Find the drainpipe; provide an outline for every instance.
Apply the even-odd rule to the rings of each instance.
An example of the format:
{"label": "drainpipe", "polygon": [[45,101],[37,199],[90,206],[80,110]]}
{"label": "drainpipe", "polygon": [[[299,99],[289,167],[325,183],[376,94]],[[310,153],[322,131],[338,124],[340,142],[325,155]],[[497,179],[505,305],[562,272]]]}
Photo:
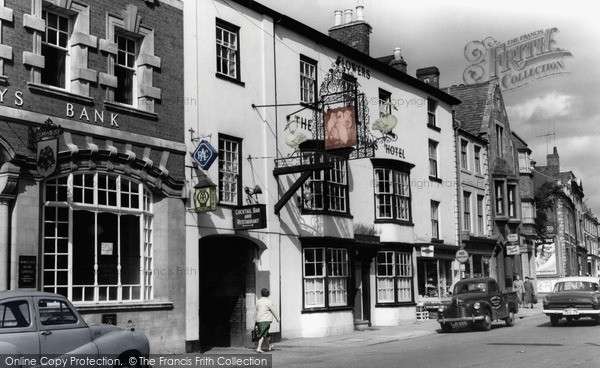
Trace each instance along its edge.
{"label": "drainpipe", "polygon": [[[457,194],[457,237],[458,245],[462,250],[463,246],[462,242],[461,225],[462,203],[461,192],[462,194],[462,183],[461,179],[459,158],[458,154],[459,144],[460,143],[459,139],[458,130],[460,127],[460,123],[455,120],[456,106],[452,106],[452,118],[454,131],[455,143],[455,160],[456,178],[457,186],[456,184],[457,191],[456,196]],[[462,277],[462,272],[460,268],[461,263],[459,263],[459,281]]]}

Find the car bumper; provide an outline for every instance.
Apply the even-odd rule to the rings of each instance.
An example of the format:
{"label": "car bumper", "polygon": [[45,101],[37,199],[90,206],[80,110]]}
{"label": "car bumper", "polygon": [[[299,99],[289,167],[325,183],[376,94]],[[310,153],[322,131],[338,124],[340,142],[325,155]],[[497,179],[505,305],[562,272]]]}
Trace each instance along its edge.
{"label": "car bumper", "polygon": [[595,316],[600,315],[600,310],[588,310],[590,309],[583,310],[579,310],[574,314],[567,314],[564,309],[543,309],[543,313],[547,315],[576,316]]}
{"label": "car bumper", "polygon": [[472,323],[482,321],[486,318],[482,314],[481,316],[477,316],[461,317],[452,318],[442,317],[437,320],[440,323],[451,323],[464,322],[468,322]]}

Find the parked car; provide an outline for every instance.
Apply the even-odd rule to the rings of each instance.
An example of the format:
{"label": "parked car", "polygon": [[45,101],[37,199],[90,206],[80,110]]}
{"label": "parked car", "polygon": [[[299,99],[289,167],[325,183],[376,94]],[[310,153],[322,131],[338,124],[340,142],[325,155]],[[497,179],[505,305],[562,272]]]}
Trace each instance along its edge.
{"label": "parked car", "polygon": [[550,319],[552,326],[557,326],[560,319],[564,317],[568,323],[583,317],[590,317],[598,324],[600,324],[600,279],[596,277],[582,277],[570,277],[560,278],[554,286],[553,292],[545,296],[543,300],[543,311]]}
{"label": "parked car", "polygon": [[438,318],[437,320],[440,324],[442,332],[451,332],[453,326],[466,325],[481,327],[484,331],[489,331],[492,325],[492,321],[499,320],[504,320],[507,326],[511,327],[514,325],[515,315],[518,311],[518,299],[515,292],[501,291],[495,279],[489,278],[474,278],[464,279],[456,283],[453,289],[451,302],[440,306],[438,310]]}
{"label": "parked car", "polygon": [[42,292],[13,290],[15,291],[0,291],[0,355],[9,356],[13,359],[28,359],[26,366],[41,364],[50,357],[65,359],[66,364],[60,366],[82,366],[81,361],[77,362],[76,358],[97,359],[104,363],[100,366],[129,367],[141,367],[149,355],[149,342],[145,335],[130,329],[126,330],[113,325],[87,324],[78,313],[69,300],[60,295]]}

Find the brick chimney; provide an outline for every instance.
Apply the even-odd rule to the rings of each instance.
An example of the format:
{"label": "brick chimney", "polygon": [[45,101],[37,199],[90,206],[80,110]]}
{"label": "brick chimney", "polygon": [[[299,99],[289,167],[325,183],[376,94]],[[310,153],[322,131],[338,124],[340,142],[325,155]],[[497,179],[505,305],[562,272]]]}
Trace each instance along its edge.
{"label": "brick chimney", "polygon": [[416,75],[417,79],[426,83],[436,88],[439,88],[439,77],[440,73],[438,68],[434,66],[418,69],[417,68]]}
{"label": "brick chimney", "polygon": [[548,172],[549,175],[554,176],[560,173],[560,167],[559,156],[557,151],[557,147],[553,147],[553,153],[547,155],[547,163],[546,165]]}
{"label": "brick chimney", "polygon": [[369,55],[370,41],[370,35],[372,28],[364,19],[364,6],[356,6],[356,19],[353,19],[353,9],[346,9],[343,14],[339,9],[334,12],[334,26],[329,29],[329,36],[368,55]]}
{"label": "brick chimney", "polygon": [[401,49],[397,46],[394,50],[394,57],[389,63],[390,66],[405,73],[407,72],[407,64],[404,60],[401,53]]}

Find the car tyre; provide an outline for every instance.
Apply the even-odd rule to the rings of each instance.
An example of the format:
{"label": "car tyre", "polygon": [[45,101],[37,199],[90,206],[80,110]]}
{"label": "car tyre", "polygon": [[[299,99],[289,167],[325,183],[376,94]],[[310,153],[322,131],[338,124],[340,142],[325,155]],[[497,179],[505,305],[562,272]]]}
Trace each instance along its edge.
{"label": "car tyre", "polygon": [[571,325],[570,324],[572,323],[573,319],[572,317],[566,317],[567,324]]}
{"label": "car tyre", "polygon": [[491,330],[492,322],[491,315],[489,311],[486,311],[484,317],[484,319],[482,323],[482,329],[485,331],[489,331]]}
{"label": "car tyre", "polygon": [[594,319],[596,325],[600,325],[600,315],[598,315],[592,318]]}
{"label": "car tyre", "polygon": [[452,331],[452,327],[451,323],[440,323],[441,329],[443,333],[450,333]]}
{"label": "car tyre", "polygon": [[558,326],[560,318],[556,316],[550,316],[550,321],[552,326]]}
{"label": "car tyre", "polygon": [[511,327],[513,327],[515,322],[515,318],[514,320],[515,315],[513,311],[510,311],[509,314],[509,316],[505,318],[505,320],[506,326]]}

